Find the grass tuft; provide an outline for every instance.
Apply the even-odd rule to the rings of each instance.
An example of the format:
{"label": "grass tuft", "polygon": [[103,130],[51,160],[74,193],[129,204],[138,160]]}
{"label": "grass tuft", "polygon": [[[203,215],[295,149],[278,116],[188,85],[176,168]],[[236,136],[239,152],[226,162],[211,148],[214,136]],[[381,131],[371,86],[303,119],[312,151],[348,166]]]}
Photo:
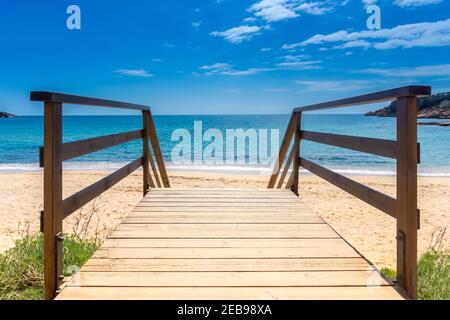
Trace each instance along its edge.
{"label": "grass tuft", "polygon": [[[43,285],[43,275],[44,271],[43,262],[43,235],[29,235],[17,241],[15,247],[0,255],[0,300],[38,300],[44,298]],[[98,246],[97,241],[84,240],[76,236],[70,235],[66,235],[64,242],[63,256],[64,264],[64,274],[68,276],[72,275],[73,270],[82,266],[93,254],[97,250]]]}

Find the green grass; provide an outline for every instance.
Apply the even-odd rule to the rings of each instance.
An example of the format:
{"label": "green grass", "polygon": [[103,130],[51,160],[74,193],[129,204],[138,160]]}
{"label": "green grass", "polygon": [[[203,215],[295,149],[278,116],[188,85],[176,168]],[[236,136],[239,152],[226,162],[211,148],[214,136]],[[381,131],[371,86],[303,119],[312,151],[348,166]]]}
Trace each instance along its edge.
{"label": "green grass", "polygon": [[[43,290],[43,235],[30,235],[16,242],[16,246],[0,255],[0,300],[36,300],[43,299],[44,295]],[[64,250],[63,254],[64,266],[64,275],[70,276],[74,266],[80,267],[91,257],[98,247],[95,241],[81,239],[78,237],[67,235],[64,241]]]}
{"label": "green grass", "polygon": [[[450,300],[450,253],[448,252],[437,251],[431,249],[420,258],[418,265],[418,296],[419,300]],[[395,280],[396,275],[396,271],[388,268],[384,268],[380,270],[386,277]]]}

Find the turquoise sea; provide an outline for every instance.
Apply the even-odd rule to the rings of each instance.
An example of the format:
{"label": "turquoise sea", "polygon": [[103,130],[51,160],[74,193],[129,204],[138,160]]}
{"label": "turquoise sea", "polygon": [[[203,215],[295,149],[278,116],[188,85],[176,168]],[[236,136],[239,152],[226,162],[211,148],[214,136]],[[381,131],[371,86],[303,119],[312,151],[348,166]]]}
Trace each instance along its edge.
{"label": "turquoise sea", "polygon": [[[172,141],[172,133],[177,129],[186,129],[193,135],[194,121],[202,121],[203,131],[210,129],[218,129],[225,137],[227,129],[256,129],[279,130],[279,140],[283,136],[289,116],[285,115],[216,115],[212,116],[155,116],[155,122],[163,153],[169,170],[200,170],[248,172],[258,172],[269,169],[257,164],[211,164],[201,167],[195,164],[175,165],[171,160],[172,150],[180,141]],[[43,143],[43,117],[25,117],[9,119],[0,119],[0,171],[38,171],[38,149]],[[307,158],[344,173],[365,174],[395,174],[395,164],[394,160],[305,141],[302,145],[302,154]],[[305,130],[389,139],[395,139],[396,125],[396,118],[366,117],[362,115],[322,115],[313,114],[304,116],[303,126]],[[63,119],[64,142],[140,129],[142,121],[141,116],[68,116]],[[419,126],[419,142],[421,143],[422,159],[419,169],[420,175],[443,176],[450,176],[450,128],[434,126]],[[65,164],[65,169],[109,169],[119,167],[125,163],[138,157],[142,149],[142,141],[137,141],[76,159]],[[247,147],[247,159],[251,157],[252,148]]]}

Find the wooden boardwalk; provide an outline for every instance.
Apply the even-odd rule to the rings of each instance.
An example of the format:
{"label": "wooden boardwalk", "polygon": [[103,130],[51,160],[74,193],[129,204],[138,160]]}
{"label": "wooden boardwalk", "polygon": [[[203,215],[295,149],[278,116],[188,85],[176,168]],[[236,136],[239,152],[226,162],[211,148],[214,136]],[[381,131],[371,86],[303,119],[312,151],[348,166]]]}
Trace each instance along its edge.
{"label": "wooden boardwalk", "polygon": [[293,193],[287,190],[154,189],[139,203],[135,209],[117,228],[77,275],[67,281],[57,299],[245,299],[402,299],[396,288],[380,276],[377,270],[345,241],[341,236],[316,214],[305,206]]}

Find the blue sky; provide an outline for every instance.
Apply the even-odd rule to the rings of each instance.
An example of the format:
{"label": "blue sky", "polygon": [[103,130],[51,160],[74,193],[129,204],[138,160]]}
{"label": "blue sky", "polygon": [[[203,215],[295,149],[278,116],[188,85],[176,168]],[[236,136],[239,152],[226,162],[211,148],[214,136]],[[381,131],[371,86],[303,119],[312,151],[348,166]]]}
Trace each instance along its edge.
{"label": "blue sky", "polygon": [[[55,91],[134,102],[151,105],[155,114],[216,114],[289,113],[292,107],[410,84],[433,85],[433,92],[450,91],[450,3],[446,0],[253,0],[152,1],[60,0],[50,1],[0,0],[0,110],[20,114],[42,114],[42,105],[28,102],[28,92],[34,90]],[[366,6],[375,3],[381,7],[382,30],[369,31],[366,26]],[[81,30],[67,30],[67,7],[74,4],[81,8]],[[66,114],[117,113],[121,111],[67,107]],[[345,112],[361,112],[375,107],[351,108]]]}

